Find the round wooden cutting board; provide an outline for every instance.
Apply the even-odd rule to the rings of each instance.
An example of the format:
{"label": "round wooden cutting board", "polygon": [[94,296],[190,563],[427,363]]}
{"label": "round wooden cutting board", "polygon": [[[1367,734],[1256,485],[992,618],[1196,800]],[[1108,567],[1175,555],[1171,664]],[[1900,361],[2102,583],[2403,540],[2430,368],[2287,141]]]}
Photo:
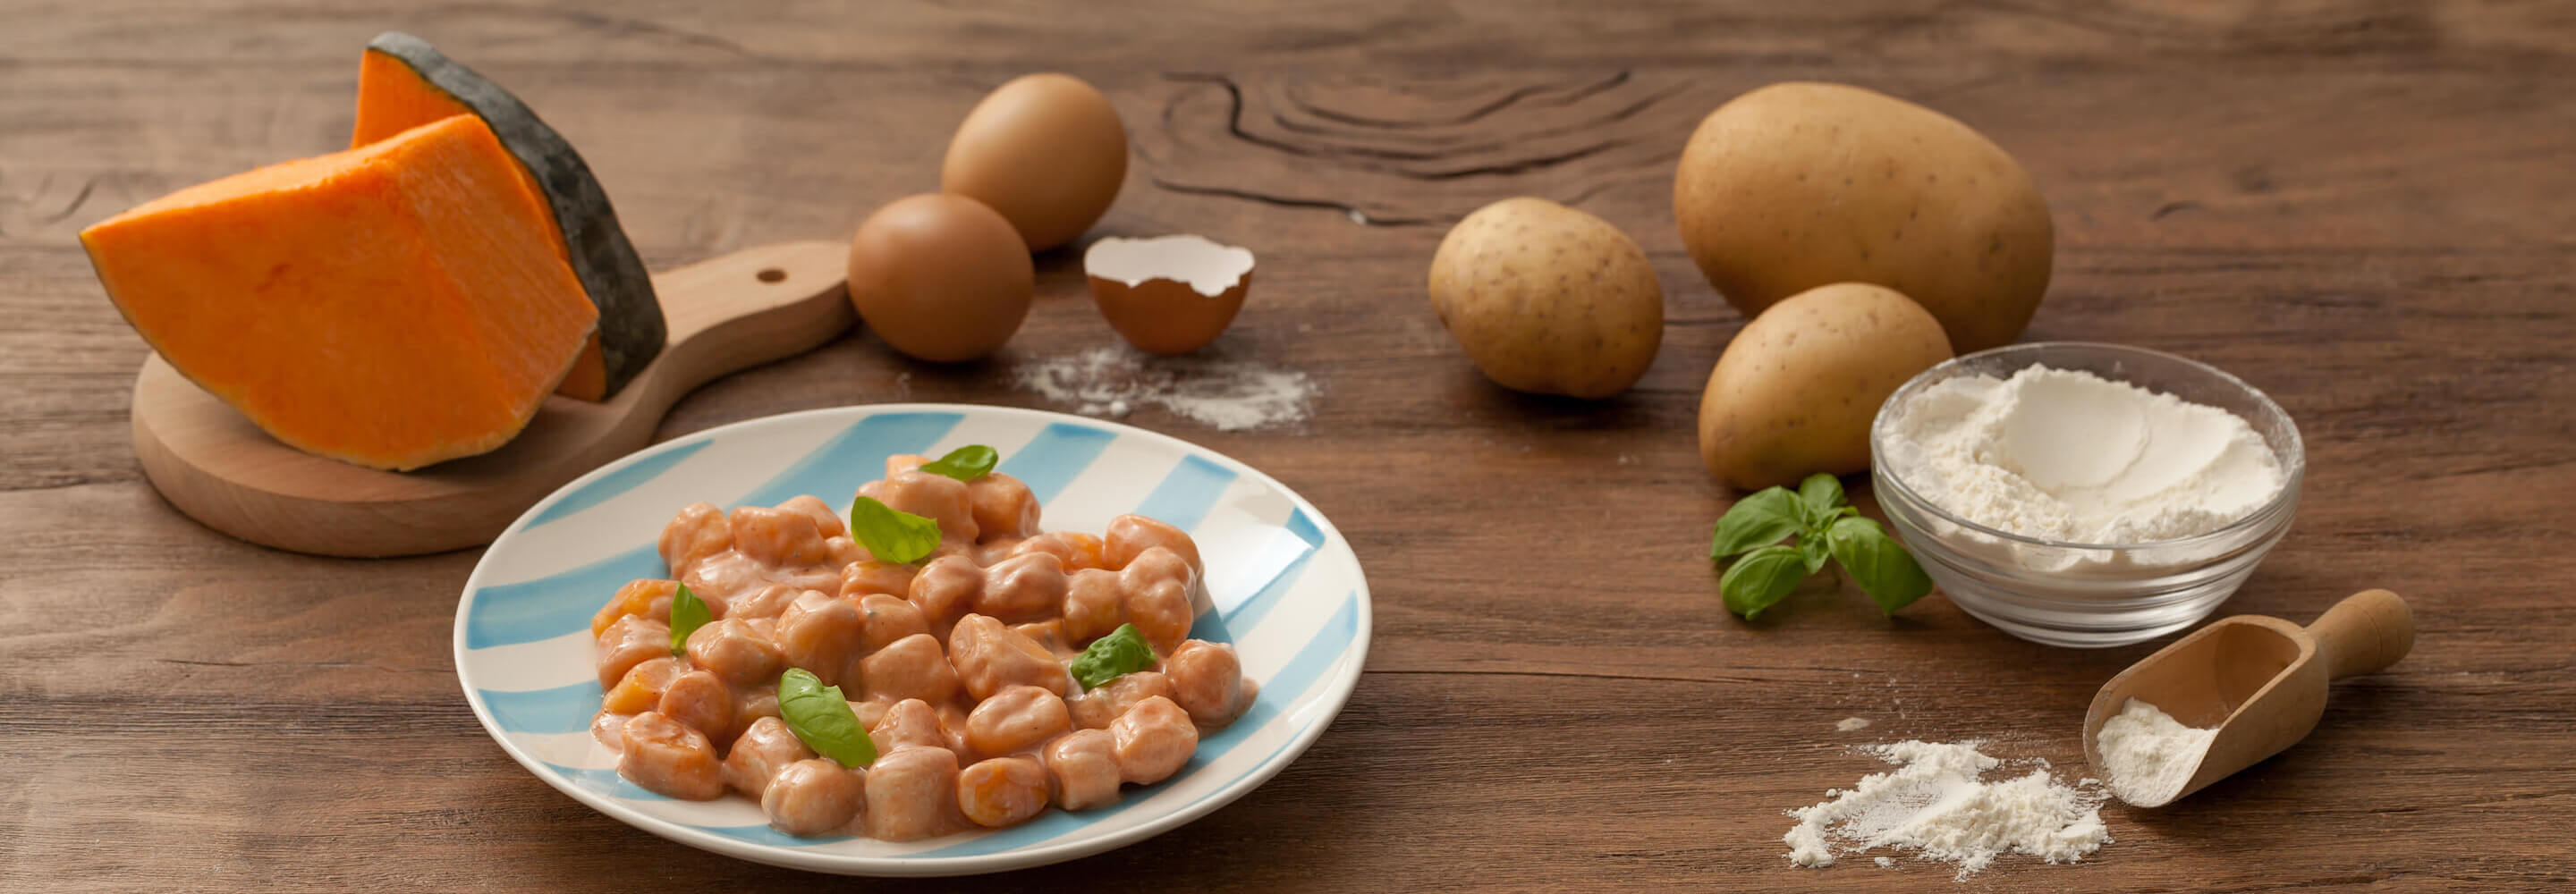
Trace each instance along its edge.
{"label": "round wooden cutting board", "polygon": [[176,507],[210,527],[254,543],[303,553],[369,557],[423,554],[487,544],[530,506],[568,481],[646,445],[662,417],[681,396],[714,377],[816,348],[849,328],[857,318],[844,290],[846,247],[818,240],[756,247],[654,276],[670,334],[663,352],[611,400],[597,404],[552,395],[524,431],[496,451],[407,472],[378,471],[285,447],[155,355],[145,361],[135,384],[131,415],[134,449],[151,483]]}

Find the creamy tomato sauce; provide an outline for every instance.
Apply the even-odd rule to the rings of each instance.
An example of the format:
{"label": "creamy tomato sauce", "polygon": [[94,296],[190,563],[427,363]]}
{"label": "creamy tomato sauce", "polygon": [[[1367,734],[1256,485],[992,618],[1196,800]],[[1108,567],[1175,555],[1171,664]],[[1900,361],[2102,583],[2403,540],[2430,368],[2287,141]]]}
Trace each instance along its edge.
{"label": "creamy tomato sauce", "polygon": [[[800,496],[774,507],[687,506],[665,528],[658,545],[672,576],[627,583],[594,618],[603,706],[591,726],[596,739],[620,753],[618,772],[641,787],[676,798],[709,800],[736,794],[758,801],[772,826],[794,835],[859,835],[901,841],[1026,822],[1052,805],[1075,811],[1115,803],[1123,785],[1160,782],[1186,765],[1202,733],[1230,724],[1255,697],[1231,646],[1188,639],[1203,568],[1195,543],[1177,528],[1143,516],[1120,516],[1100,535],[1039,531],[1040,506],[1022,481],[995,472],[968,482],[919,470],[924,457],[897,456],[858,493],[940,524],[942,544],[918,565],[878,561],[850,537],[841,519],[819,497]],[[843,692],[880,755],[866,768],[847,768],[807,747],[778,716],[778,680],[788,668],[802,668]],[[1085,692],[1066,665],[1089,644],[1124,624],[1135,624],[1159,661]],[[683,583],[713,615],[674,656],[669,623],[672,600]]]}

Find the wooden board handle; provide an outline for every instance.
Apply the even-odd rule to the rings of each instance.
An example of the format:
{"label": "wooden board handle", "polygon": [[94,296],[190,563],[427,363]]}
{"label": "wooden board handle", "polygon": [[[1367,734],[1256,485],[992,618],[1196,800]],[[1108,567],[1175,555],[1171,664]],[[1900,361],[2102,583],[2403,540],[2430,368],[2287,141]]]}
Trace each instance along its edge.
{"label": "wooden board handle", "polygon": [[2411,610],[2403,598],[2386,589],[2371,589],[2344,598],[2306,628],[2326,660],[2329,680],[2375,672],[2393,665],[2410,651],[2414,638]]}

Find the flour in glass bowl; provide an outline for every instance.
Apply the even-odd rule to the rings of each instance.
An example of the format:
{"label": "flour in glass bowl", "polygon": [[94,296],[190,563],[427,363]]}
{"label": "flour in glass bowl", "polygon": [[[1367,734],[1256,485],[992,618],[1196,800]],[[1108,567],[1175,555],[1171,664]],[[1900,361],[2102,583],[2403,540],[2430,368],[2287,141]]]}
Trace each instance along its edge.
{"label": "flour in glass bowl", "polygon": [[1894,410],[1889,466],[1898,479],[1930,503],[1970,522],[2024,537],[2084,544],[2146,544],[2182,539],[2217,531],[2258,511],[2280,493],[2287,480],[2277,456],[2247,421],[2231,412],[2083,372],[2031,365],[2004,379],[1988,375],[1962,376],[1930,384]]}

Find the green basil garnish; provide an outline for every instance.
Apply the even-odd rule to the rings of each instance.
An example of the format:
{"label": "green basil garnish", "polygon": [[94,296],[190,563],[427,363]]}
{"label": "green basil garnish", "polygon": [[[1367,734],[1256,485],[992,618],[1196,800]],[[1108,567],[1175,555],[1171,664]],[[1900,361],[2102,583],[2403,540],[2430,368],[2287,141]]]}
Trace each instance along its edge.
{"label": "green basil garnish", "polygon": [[1133,623],[1121,625],[1111,633],[1093,642],[1070,663],[1071,675],[1087,690],[1095,689],[1123,675],[1148,669],[1157,659]]}
{"label": "green basil garnish", "polygon": [[693,593],[686,584],[678,584],[670,608],[670,630],[672,653],[677,656],[684,653],[686,641],[693,632],[712,620],[710,608]]}
{"label": "green basil garnish", "polygon": [[778,705],[782,720],[797,737],[817,753],[853,769],[868,766],[878,757],[873,741],[862,727],[837,686],[825,687],[815,675],[803,668],[791,668],[783,674],[779,684]]}
{"label": "green basil garnish", "polygon": [[878,560],[909,565],[928,555],[940,545],[942,534],[937,522],[928,518],[894,509],[871,497],[859,496],[854,499],[850,512],[850,527],[853,538]]}
{"label": "green basil garnish", "polygon": [[971,482],[991,472],[998,462],[998,454],[993,448],[983,445],[968,445],[951,451],[937,460],[927,463],[920,467],[921,471],[942,475],[962,481]]}

